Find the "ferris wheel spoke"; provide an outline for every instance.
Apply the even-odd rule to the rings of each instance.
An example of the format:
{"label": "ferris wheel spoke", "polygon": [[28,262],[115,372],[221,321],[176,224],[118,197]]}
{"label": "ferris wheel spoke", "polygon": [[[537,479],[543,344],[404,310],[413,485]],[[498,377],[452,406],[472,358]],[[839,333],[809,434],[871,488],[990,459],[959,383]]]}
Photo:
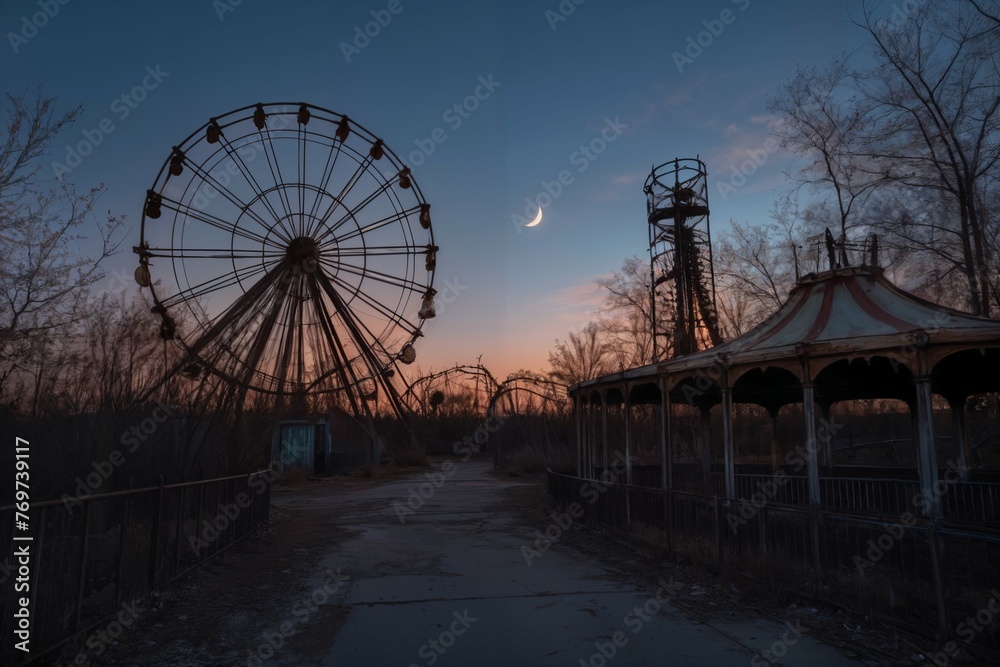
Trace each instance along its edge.
{"label": "ferris wheel spoke", "polygon": [[256,330],[256,334],[245,358],[243,382],[249,384],[254,374],[260,371],[260,364],[266,348],[271,339],[272,333],[282,307],[286,305],[286,299],[282,298],[282,292],[280,288],[271,290],[271,300],[270,307]]}
{"label": "ferris wheel spoke", "polygon": [[[260,131],[262,138],[266,135],[267,141],[266,145],[262,142],[262,146],[271,176],[284,210],[286,218],[292,215],[292,208],[286,192],[284,190],[284,182],[281,175],[280,166],[280,162],[278,159],[269,127],[265,126],[265,128]],[[270,146],[270,152],[267,151]]]}
{"label": "ferris wheel spoke", "polygon": [[303,286],[302,281],[299,281],[299,298],[297,299],[298,313],[298,320],[299,324],[297,328],[298,340],[297,368],[298,372],[296,380],[297,387],[303,387],[305,378],[305,294],[302,288]]}
{"label": "ferris wheel spoke", "polygon": [[200,222],[229,234],[241,237],[247,240],[277,247],[273,241],[252,231],[244,229],[224,219],[193,208],[187,204],[163,197],[163,207]]}
{"label": "ferris wheel spoke", "polygon": [[[371,164],[373,159],[370,155],[360,162],[354,172],[341,189],[339,194],[332,201],[323,214],[316,226],[317,230],[322,229],[330,220],[330,218],[339,205],[348,208],[344,203],[344,199],[354,188],[365,174],[368,173],[368,168]],[[335,231],[339,225],[334,225],[332,228],[328,226],[327,231]]]}
{"label": "ferris wheel spoke", "polygon": [[[379,220],[374,221],[364,226],[354,230],[340,237],[331,237],[331,241],[340,244],[368,233],[371,233],[388,225],[398,222],[419,211],[421,206],[417,205],[408,209],[394,213]],[[333,230],[330,230],[318,240],[328,237]]]}
{"label": "ferris wheel spoke", "polygon": [[298,131],[299,139],[296,143],[297,151],[297,156],[296,165],[297,169],[298,197],[298,205],[297,210],[299,217],[299,223],[298,236],[304,235],[306,230],[305,215],[305,190],[302,184],[306,183],[306,136],[305,126],[300,124],[297,129]]}
{"label": "ferris wheel spoke", "polygon": [[244,331],[243,327],[239,326],[245,315],[250,314],[250,319],[259,314],[261,304],[270,289],[276,284],[283,272],[283,266],[278,269],[267,273],[217,317],[212,326],[205,330],[190,347],[191,351],[196,354],[215,340],[221,340],[223,332],[235,324],[234,331]]}
{"label": "ferris wheel spoke", "polygon": [[[348,210],[346,214],[339,219],[336,223],[329,227],[327,233],[335,233],[344,223],[353,218],[366,207],[388,191],[398,179],[397,177],[384,183],[376,190],[354,207]],[[337,201],[343,201],[339,197]],[[324,224],[328,219],[324,218]],[[329,213],[332,213],[332,206]],[[419,209],[418,205],[415,209]]]}
{"label": "ferris wheel spoke", "polygon": [[151,257],[178,259],[232,259],[236,260],[245,259],[279,258],[285,255],[285,251],[281,250],[268,251],[254,251],[232,250],[228,248],[145,248],[143,253]]}
{"label": "ferris wheel spoke", "polygon": [[[321,193],[326,193],[330,180],[335,172],[336,166],[342,151],[343,143],[336,136],[330,145],[330,150],[327,156],[324,166],[324,170],[319,183],[309,215],[310,219],[314,219],[320,206],[320,197]],[[306,234],[310,236],[315,233],[318,229],[313,229],[311,221]]]}
{"label": "ferris wheel spoke", "polygon": [[202,180],[210,182],[215,189],[232,204],[252,218],[264,229],[271,231],[274,229],[274,225],[269,225],[266,221],[250,208],[249,204],[242,201],[242,199],[217,180],[210,172],[205,170],[199,165],[193,165],[192,170],[201,177]]}
{"label": "ferris wheel spoke", "polygon": [[426,289],[424,286],[409,278],[401,278],[368,268],[362,270],[354,265],[337,262],[330,258],[326,257],[320,257],[320,263],[327,265],[334,269],[344,271],[365,278],[370,278],[391,286],[410,290],[415,292],[419,292]]}
{"label": "ferris wheel spoke", "polygon": [[350,286],[335,275],[331,275],[331,280],[345,290],[355,295],[366,304],[374,309],[391,322],[403,327],[411,337],[419,329],[419,326],[415,325],[402,315],[385,306],[362,290],[359,287],[355,288]]}
{"label": "ferris wheel spoke", "polygon": [[[349,180],[345,184],[336,198],[336,202],[342,202],[347,195],[355,186],[364,174],[368,172],[368,169],[374,159],[369,154],[363,161],[359,162],[357,167]],[[324,216],[325,220],[328,216]]]}
{"label": "ferris wheel spoke", "polygon": [[[337,292],[333,285],[321,271],[315,278],[332,302],[341,321],[345,323],[370,371],[373,376],[379,373],[380,366],[368,341],[346,304]],[[373,341],[378,341],[378,337],[373,337]]]}
{"label": "ferris wheel spoke", "polygon": [[241,283],[268,269],[267,265],[255,264],[250,267],[238,269],[210,279],[191,287],[184,289],[162,301],[163,307],[171,307],[189,301],[199,299],[212,293]]}
{"label": "ferris wheel spoke", "polygon": [[[301,289],[301,279],[289,285],[289,298],[285,299],[284,310],[282,314],[281,323],[284,328],[284,335],[280,336],[278,349],[275,355],[275,366],[274,375],[276,379],[278,393],[284,393],[287,375],[291,362],[295,339],[296,329],[301,330],[302,321],[296,328],[296,320],[298,308],[296,302],[301,303],[300,295]],[[293,287],[296,293],[292,295]]]}
{"label": "ferris wheel spoke", "polygon": [[[359,318],[357,321],[357,325],[361,327],[368,336],[368,340],[372,341],[372,345],[377,346],[385,356],[387,360],[391,360],[394,356],[386,347],[380,337],[373,332],[363,320]],[[394,320],[393,321],[397,324],[402,325]],[[336,282],[335,277],[332,282]],[[412,335],[413,331],[409,333]],[[343,300],[341,297],[341,303]]]}
{"label": "ferris wheel spoke", "polygon": [[263,193],[263,189],[257,181],[252,172],[240,154],[238,149],[233,149],[232,144],[222,135],[220,135],[220,141],[227,154],[240,171],[243,177],[250,186],[254,192],[255,198],[263,201],[265,208],[266,206],[276,222],[280,217],[274,207]]}
{"label": "ferris wheel spoke", "polygon": [[338,361],[334,366],[336,373],[340,376],[343,388],[347,390],[348,398],[354,410],[358,412],[360,408],[353,394],[349,389],[357,384],[358,379],[355,375],[351,357],[347,353],[333,325],[333,314],[328,312],[315,276],[311,276],[308,284],[311,292],[313,305],[317,312],[318,318],[329,350]]}
{"label": "ferris wheel spoke", "polygon": [[[313,365],[314,377],[310,386],[315,387],[321,386],[328,379],[339,374],[337,368],[339,362],[336,357],[335,352],[326,342],[325,335],[317,321],[317,326],[311,327],[309,334],[310,344],[313,351]],[[321,317],[315,313],[313,317]],[[319,312],[317,307],[314,311]]]}
{"label": "ferris wheel spoke", "polygon": [[398,256],[426,254],[428,250],[426,246],[400,245],[388,245],[384,246],[367,246],[347,248],[338,247],[336,253],[338,257],[390,256]]}

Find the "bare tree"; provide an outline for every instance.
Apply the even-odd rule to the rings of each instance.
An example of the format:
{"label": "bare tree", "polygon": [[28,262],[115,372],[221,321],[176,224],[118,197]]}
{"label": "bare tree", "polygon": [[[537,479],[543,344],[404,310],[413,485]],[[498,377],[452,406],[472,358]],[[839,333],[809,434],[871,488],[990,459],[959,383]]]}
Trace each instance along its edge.
{"label": "bare tree", "polygon": [[784,301],[796,280],[798,272],[797,260],[799,249],[803,242],[795,233],[795,218],[788,218],[788,211],[777,206],[773,214],[776,218],[775,222],[758,225],[731,221],[731,228],[717,237],[717,249],[714,254],[719,295],[720,324],[726,338],[734,338],[744,333],[775,311]]}
{"label": "bare tree", "polygon": [[56,99],[45,95],[40,86],[19,97],[8,94],[3,109],[7,135],[0,149],[0,269],[0,392],[25,355],[47,348],[37,339],[62,330],[86,316],[81,307],[85,289],[101,279],[103,273],[99,263],[118,249],[114,237],[122,221],[109,213],[103,221],[97,219],[93,209],[104,188],[96,188],[83,195],[76,194],[70,185],[45,179],[43,174],[44,160],[58,134],[76,120],[80,112],[79,107],[61,115],[56,112]]}
{"label": "bare tree", "polygon": [[549,375],[552,380],[568,386],[612,372],[611,358],[609,345],[603,341],[597,323],[589,323],[578,332],[570,332],[566,341],[556,340],[555,348],[548,356],[550,367]]}
{"label": "bare tree", "polygon": [[811,162],[793,177],[801,183],[819,191],[828,190],[831,194],[833,216],[824,216],[826,225],[839,230],[841,239],[845,239],[861,208],[885,177],[864,168],[856,147],[871,133],[872,118],[869,102],[850,97],[851,74],[845,61],[837,58],[827,68],[799,67],[794,77],[781,86],[777,95],[769,101],[768,109],[780,117],[773,130],[784,148],[811,157]]}
{"label": "bare tree", "polygon": [[606,292],[597,325],[609,349],[610,358],[617,371],[653,363],[653,341],[651,319],[650,269],[648,260],[634,256],[625,260],[620,271],[614,272],[610,277],[597,279],[597,285]]}
{"label": "bare tree", "polygon": [[860,20],[853,21],[867,34],[870,59],[853,67],[838,57],[826,68],[800,68],[769,106],[779,117],[774,130],[785,146],[810,160],[796,178],[827,197],[806,209],[801,220],[839,227],[841,237],[860,227],[880,234],[882,247],[893,250],[895,259],[911,261],[926,275],[962,274],[966,282],[965,297],[972,312],[989,316],[996,273],[996,221],[991,219],[1000,159],[1000,74],[997,44],[1000,24],[989,10],[971,0],[947,3],[927,3],[894,12],[890,20],[876,18],[878,5],[865,2]]}
{"label": "bare tree", "polygon": [[[869,36],[876,64],[855,74],[856,86],[874,116],[872,132],[858,153],[871,161],[870,171],[904,187],[942,192],[950,205],[954,220],[917,220],[917,230],[929,225],[939,232],[957,231],[962,254],[948,259],[960,265],[967,280],[970,309],[975,313],[989,316],[991,309],[990,285],[994,251],[987,190],[996,185],[996,171],[1000,157],[1000,79],[997,64],[997,37],[1000,25],[975,4],[957,3],[931,3],[915,8],[902,24],[875,20],[875,7],[865,3],[861,20],[855,22]],[[924,238],[903,232],[899,237],[932,252]]]}

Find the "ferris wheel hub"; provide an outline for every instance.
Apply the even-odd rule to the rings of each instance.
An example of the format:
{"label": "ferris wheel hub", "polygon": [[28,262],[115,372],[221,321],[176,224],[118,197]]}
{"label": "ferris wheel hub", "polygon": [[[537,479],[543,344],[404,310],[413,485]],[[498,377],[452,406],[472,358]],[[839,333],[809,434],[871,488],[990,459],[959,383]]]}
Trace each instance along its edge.
{"label": "ferris wheel hub", "polygon": [[304,272],[311,273],[317,269],[320,256],[319,245],[315,239],[305,236],[301,236],[292,240],[289,244],[286,250],[286,256],[293,266],[300,269]]}

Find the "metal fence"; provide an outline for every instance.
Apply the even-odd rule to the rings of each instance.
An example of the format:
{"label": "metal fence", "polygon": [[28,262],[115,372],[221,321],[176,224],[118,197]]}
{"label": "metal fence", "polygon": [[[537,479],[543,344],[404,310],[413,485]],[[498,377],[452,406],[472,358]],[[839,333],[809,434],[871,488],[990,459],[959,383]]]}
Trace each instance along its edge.
{"label": "metal fence", "polygon": [[[841,486],[849,492],[836,498],[837,506],[814,507],[784,502],[769,496],[733,500],[684,491],[619,484],[602,485],[598,494],[591,480],[548,472],[548,491],[559,504],[579,503],[587,523],[618,536],[652,542],[687,561],[752,577],[758,584],[775,591],[783,590],[825,601],[868,618],[884,620],[941,640],[956,639],[994,659],[1000,659],[1000,633],[995,632],[1000,616],[991,611],[1000,603],[1000,533],[995,526],[945,520],[931,521],[909,507],[877,499],[897,496],[874,487]],[[989,500],[994,492],[977,486],[956,485],[953,502],[973,508],[974,515],[997,509]],[[743,491],[756,487],[755,479],[743,479]],[[987,614],[994,621],[982,623]]]}
{"label": "metal fence", "polygon": [[72,497],[30,504],[31,523],[30,596],[31,639],[29,655],[14,648],[14,611],[17,594],[8,581],[19,576],[14,547],[27,542],[13,542],[14,506],[0,507],[0,542],[4,550],[0,555],[0,578],[3,582],[0,627],[4,641],[0,650],[0,664],[9,665],[25,664],[67,643],[132,607],[141,596],[176,579],[250,534],[268,520],[272,473],[265,472],[81,497]]}

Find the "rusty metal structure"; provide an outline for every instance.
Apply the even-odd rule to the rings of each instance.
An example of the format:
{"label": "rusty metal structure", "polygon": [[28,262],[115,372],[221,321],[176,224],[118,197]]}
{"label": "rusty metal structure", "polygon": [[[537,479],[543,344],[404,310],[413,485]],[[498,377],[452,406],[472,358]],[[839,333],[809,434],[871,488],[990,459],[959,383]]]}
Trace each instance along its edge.
{"label": "rusty metal structure", "polygon": [[248,394],[268,396],[279,407],[302,410],[308,396],[333,395],[346,411],[370,424],[381,410],[403,416],[398,365],[412,363],[424,321],[434,316],[436,252],[429,206],[408,167],[379,137],[344,115],[307,103],[257,104],[215,116],[173,147],[147,193],[143,210],[135,280],[150,293],[162,337],[179,345],[184,354],[176,372],[193,379],[214,375],[235,392],[238,406]]}
{"label": "rusty metal structure", "polygon": [[654,359],[659,360],[693,353],[721,343],[716,311],[714,271],[712,258],[707,166],[698,158],[677,159],[652,168],[643,188],[646,197],[651,279],[651,321],[654,345]]}

